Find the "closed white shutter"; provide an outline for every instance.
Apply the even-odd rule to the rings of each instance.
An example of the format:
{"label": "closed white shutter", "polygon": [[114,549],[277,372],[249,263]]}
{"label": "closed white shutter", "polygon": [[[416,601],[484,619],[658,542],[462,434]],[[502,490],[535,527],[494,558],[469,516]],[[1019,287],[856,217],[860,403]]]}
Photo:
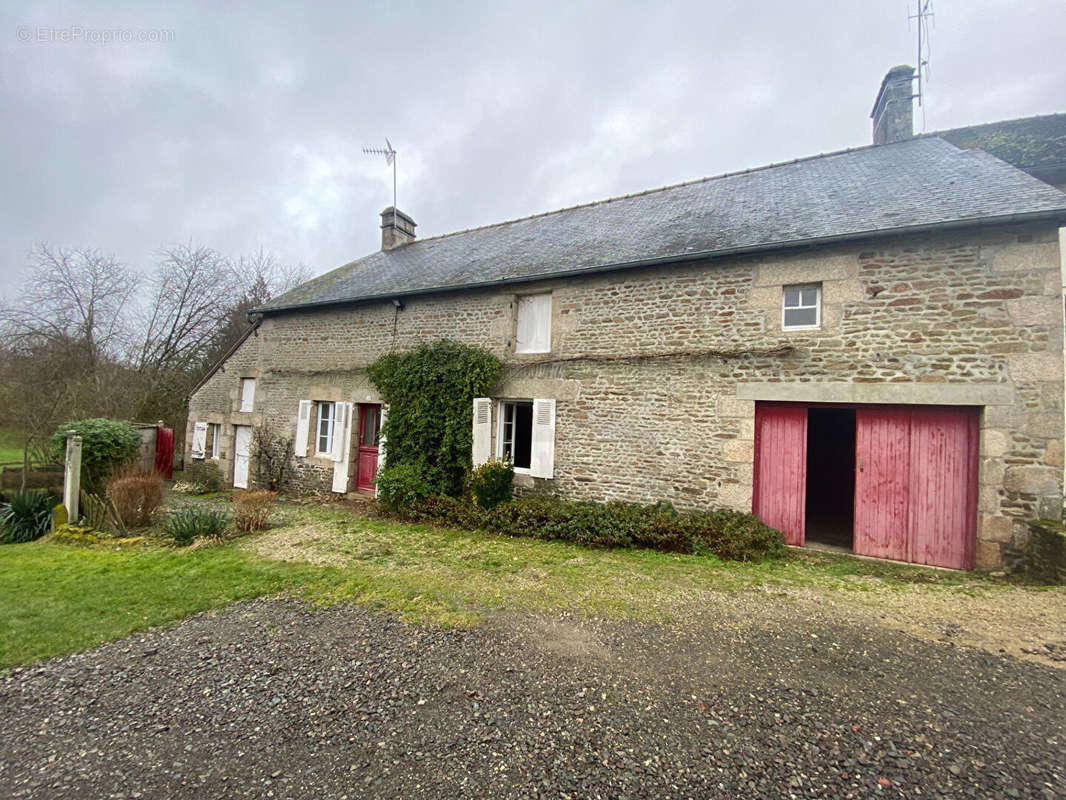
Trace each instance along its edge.
{"label": "closed white shutter", "polygon": [[551,331],[552,295],[548,293],[539,295],[519,296],[517,300],[516,353],[547,353],[551,351]]}
{"label": "closed white shutter", "polygon": [[254,408],[254,398],[256,382],[255,378],[244,378],[241,382],[240,412],[251,412]]}
{"label": "closed white shutter", "polygon": [[533,426],[531,456],[531,473],[534,477],[545,478],[554,478],[555,414],[555,407],[556,401],[552,399],[533,399]]}
{"label": "closed white shutter", "polygon": [[353,419],[353,404],[337,402],[336,407],[336,416],[334,428],[334,470],[332,491],[336,493],[343,493],[347,492],[350,464],[351,438]]}
{"label": "closed white shutter", "polygon": [[492,402],[490,398],[474,398],[473,403],[473,434],[472,461],[474,468],[489,461],[491,454],[491,416]]}
{"label": "closed white shutter", "polygon": [[207,427],[207,422],[195,422],[194,427],[191,451],[191,456],[196,459],[203,459],[205,456]]}
{"label": "closed white shutter", "polygon": [[387,407],[382,405],[380,409],[380,431],[379,438],[377,467],[378,473],[385,466],[386,456],[386,438],[384,434],[385,423],[387,418]]}
{"label": "closed white shutter", "polygon": [[311,407],[311,401],[307,400],[300,400],[299,405],[298,420],[294,448],[295,456],[301,458],[306,457],[307,453]]}

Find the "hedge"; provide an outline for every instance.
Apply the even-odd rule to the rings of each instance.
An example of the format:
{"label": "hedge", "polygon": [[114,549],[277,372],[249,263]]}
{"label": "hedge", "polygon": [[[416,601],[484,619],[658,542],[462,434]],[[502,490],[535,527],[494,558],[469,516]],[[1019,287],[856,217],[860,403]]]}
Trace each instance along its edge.
{"label": "hedge", "polygon": [[507,536],[559,540],[595,547],[616,548],[646,548],[666,552],[707,555],[712,554],[724,560],[750,561],[781,557],[786,553],[782,534],[766,525],[753,515],[725,509],[680,513],[667,503],[648,505],[614,502],[604,504],[530,496],[503,503],[492,509],[485,509],[467,500],[436,494],[401,512],[404,518]]}

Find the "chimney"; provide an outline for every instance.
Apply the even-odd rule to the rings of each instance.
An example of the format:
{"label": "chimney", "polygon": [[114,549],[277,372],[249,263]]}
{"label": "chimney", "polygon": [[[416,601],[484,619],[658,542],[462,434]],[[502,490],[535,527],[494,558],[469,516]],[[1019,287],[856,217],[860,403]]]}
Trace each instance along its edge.
{"label": "chimney", "polygon": [[390,250],[409,243],[416,238],[415,232],[416,224],[412,218],[391,206],[381,211],[382,251]]}
{"label": "chimney", "polygon": [[873,120],[873,141],[875,145],[889,144],[913,138],[912,82],[915,68],[907,65],[899,65],[889,70],[882,82],[871,116]]}

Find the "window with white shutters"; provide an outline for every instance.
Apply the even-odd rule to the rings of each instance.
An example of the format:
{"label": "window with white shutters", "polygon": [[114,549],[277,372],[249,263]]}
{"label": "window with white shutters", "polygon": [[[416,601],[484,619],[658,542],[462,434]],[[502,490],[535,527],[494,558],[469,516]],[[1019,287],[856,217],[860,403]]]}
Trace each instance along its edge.
{"label": "window with white shutters", "polygon": [[497,404],[498,419],[496,457],[502,460],[507,459],[512,460],[516,473],[545,478],[554,478],[555,412],[555,400],[536,398],[532,400],[502,400]]}
{"label": "window with white shutters", "polygon": [[547,353],[551,351],[551,333],[552,299],[551,293],[534,295],[522,295],[517,297],[516,310],[516,330],[515,353]]}

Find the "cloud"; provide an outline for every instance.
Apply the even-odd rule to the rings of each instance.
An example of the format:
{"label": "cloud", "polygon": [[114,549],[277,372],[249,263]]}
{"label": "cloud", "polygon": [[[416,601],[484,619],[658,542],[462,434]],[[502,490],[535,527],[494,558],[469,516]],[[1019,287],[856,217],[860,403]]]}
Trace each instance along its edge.
{"label": "cloud", "polygon": [[[257,4],[239,12],[227,5],[89,2],[7,4],[0,18],[0,100],[5,111],[0,158],[0,294],[15,290],[26,252],[35,241],[102,248],[140,270],[151,266],[161,245],[179,240],[206,244],[234,256],[264,247],[323,272],[379,247],[378,213],[392,201],[391,172],[380,157],[363,156],[362,146],[380,146],[387,135],[398,150],[398,202],[428,236],[722,172],[868,143],[870,106],[886,68],[914,60],[908,3],[734,4],[530,3]],[[1056,56],[1066,10],[1059,0],[1034,0],[1021,12],[1005,3],[940,4],[933,34],[933,75],[924,109],[929,130],[1062,109],[1066,67]],[[19,41],[21,28],[170,32],[167,42]]]}

